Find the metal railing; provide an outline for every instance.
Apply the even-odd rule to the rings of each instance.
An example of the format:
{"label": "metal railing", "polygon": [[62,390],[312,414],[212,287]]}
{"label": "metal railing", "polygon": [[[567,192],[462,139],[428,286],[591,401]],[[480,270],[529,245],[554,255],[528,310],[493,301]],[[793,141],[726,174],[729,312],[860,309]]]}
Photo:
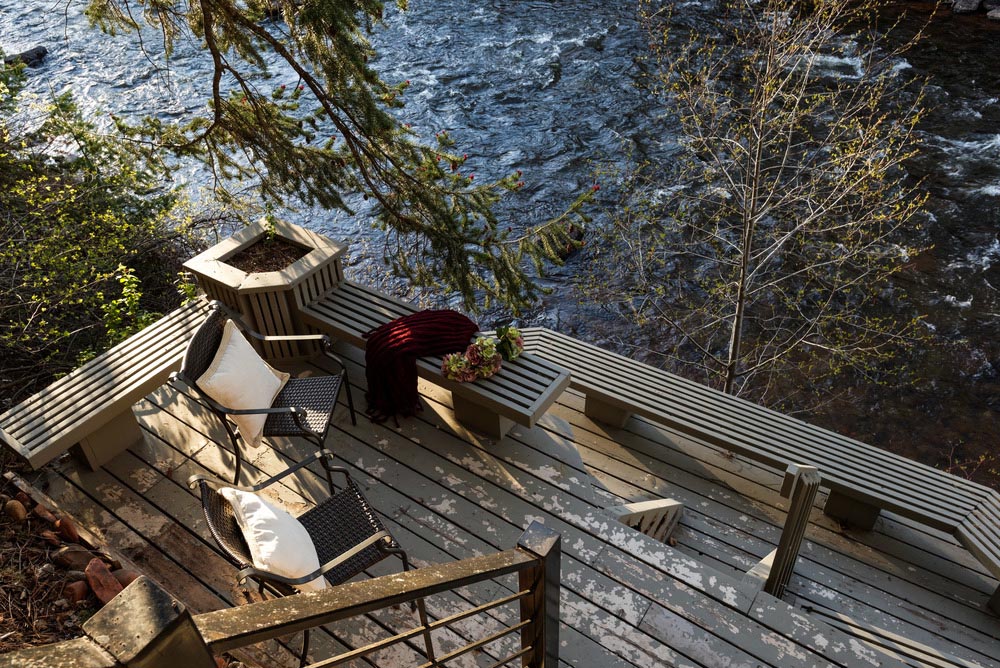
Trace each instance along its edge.
{"label": "metal railing", "polygon": [[495,668],[516,663],[527,668],[557,668],[559,645],[560,535],[534,521],[519,538],[516,549],[347,584],[314,593],[296,595],[192,616],[183,605],[152,580],[141,576],[83,625],[87,637],[0,655],[0,665],[90,668],[174,668],[216,668],[213,656],[284,636],[516,573],[518,584],[514,591],[433,621],[311,663],[311,668],[332,668],[422,636],[451,628],[457,623],[510,604],[520,606],[517,620],[438,656],[429,656],[421,668],[441,667],[469,653],[480,650],[516,633],[521,641],[492,664]]}

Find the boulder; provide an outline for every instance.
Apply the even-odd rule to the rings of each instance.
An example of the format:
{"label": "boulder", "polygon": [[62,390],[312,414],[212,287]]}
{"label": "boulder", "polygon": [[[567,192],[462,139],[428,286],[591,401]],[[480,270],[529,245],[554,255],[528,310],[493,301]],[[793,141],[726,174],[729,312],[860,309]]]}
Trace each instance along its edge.
{"label": "boulder", "polygon": [[968,14],[978,11],[982,0],[956,0],[952,6],[953,13],[960,14]]}
{"label": "boulder", "polygon": [[6,63],[23,63],[29,67],[34,67],[40,65],[48,53],[47,48],[43,46],[37,46],[21,53],[6,55]]}
{"label": "boulder", "polygon": [[1000,8],[991,10],[987,14],[987,18],[993,21],[1000,21]]}
{"label": "boulder", "polygon": [[96,596],[103,604],[106,604],[125,588],[114,575],[113,575],[105,562],[98,558],[93,558],[86,567],[85,571],[87,578],[87,582]]}
{"label": "boulder", "polygon": [[4,511],[6,515],[16,522],[23,522],[27,516],[27,511],[22,502],[16,499],[10,499],[4,506]]}
{"label": "boulder", "polygon": [[41,538],[50,544],[57,547],[61,545],[62,541],[59,535],[54,532],[50,530],[44,530],[39,533],[39,535]]}
{"label": "boulder", "polygon": [[90,591],[89,584],[85,581],[75,581],[66,584],[63,591],[63,595],[71,604],[75,604],[85,599]]}
{"label": "boulder", "polygon": [[41,504],[37,504],[33,510],[33,513],[40,518],[54,525],[57,521],[56,516],[47,508]]}
{"label": "boulder", "polygon": [[73,523],[69,520],[65,518],[61,518],[54,524],[63,539],[68,542],[75,543],[80,542],[80,537]]}
{"label": "boulder", "polygon": [[117,569],[112,572],[113,575],[123,587],[126,587],[139,577],[141,575],[135,571],[124,569]]}
{"label": "boulder", "polygon": [[94,556],[90,551],[80,545],[70,544],[58,549],[52,553],[52,562],[68,570],[80,571],[84,571]]}

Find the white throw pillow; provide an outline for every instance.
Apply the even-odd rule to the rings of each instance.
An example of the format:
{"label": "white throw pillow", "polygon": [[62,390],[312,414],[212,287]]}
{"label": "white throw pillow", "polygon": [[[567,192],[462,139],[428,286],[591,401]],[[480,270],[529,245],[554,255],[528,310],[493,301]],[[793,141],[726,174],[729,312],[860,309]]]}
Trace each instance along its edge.
{"label": "white throw pillow", "polygon": [[[233,507],[236,520],[242,530],[249,549],[254,567],[285,577],[296,578],[309,574],[320,567],[316,550],[306,530],[300,522],[284,510],[270,503],[256,494],[226,487],[217,490]],[[302,591],[320,591],[328,586],[325,577],[321,576],[296,588]]]}
{"label": "white throw pillow", "polygon": [[[275,370],[260,357],[232,320],[227,320],[216,355],[204,374],[196,380],[197,385],[214,400],[229,408],[238,409],[269,408],[289,378],[289,374]],[[262,432],[267,418],[267,414],[230,415],[239,428],[240,433],[247,444],[255,447],[259,445]]]}

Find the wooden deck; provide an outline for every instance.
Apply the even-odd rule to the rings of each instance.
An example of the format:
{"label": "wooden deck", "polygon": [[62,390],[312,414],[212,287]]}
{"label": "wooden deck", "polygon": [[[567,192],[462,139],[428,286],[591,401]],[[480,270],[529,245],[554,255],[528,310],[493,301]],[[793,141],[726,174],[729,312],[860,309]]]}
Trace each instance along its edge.
{"label": "wooden deck", "polygon": [[[582,414],[583,397],[568,390],[533,429],[517,427],[499,443],[468,433],[453,420],[448,393],[421,380],[424,410],[421,416],[382,426],[362,420],[353,428],[343,405],[326,444],[349,466],[417,566],[510,548],[532,518],[562,532],[561,661],[566,665],[599,668],[678,666],[732,666],[907,665],[872,652],[831,627],[809,628],[809,618],[750,608],[749,598],[727,585],[776,546],[784,519],[779,473],[635,417],[619,430],[593,423]],[[34,474],[33,483],[128,556],[198,613],[232,604],[234,570],[220,557],[201,519],[197,500],[183,483],[190,474],[207,470],[224,477],[233,463],[222,430],[188,394],[165,386],[135,407],[147,434],[146,443],[121,455],[95,472],[67,457]],[[982,610],[997,583],[952,537],[886,513],[871,532],[846,531],[818,510],[826,499],[819,499],[786,600],[807,614],[816,608],[903,636],[967,664],[1000,668],[1000,619]],[[608,522],[603,507],[668,496],[686,504],[673,549]],[[329,627],[314,650],[357,645],[414,618],[406,607],[349,626]],[[247,478],[272,474],[311,449],[304,441],[289,439],[268,443],[253,454]],[[448,616],[455,595],[473,602],[488,592],[476,587],[426,601],[432,618]],[[291,488],[281,500],[292,509],[321,490],[319,480]],[[423,659],[402,649],[376,660],[381,667],[418,665]],[[364,375],[358,351],[345,347],[357,396],[363,396]],[[490,626],[490,618],[468,622],[455,632],[474,634]],[[465,665],[490,665],[489,652],[465,657]],[[375,574],[396,568],[390,559]]]}

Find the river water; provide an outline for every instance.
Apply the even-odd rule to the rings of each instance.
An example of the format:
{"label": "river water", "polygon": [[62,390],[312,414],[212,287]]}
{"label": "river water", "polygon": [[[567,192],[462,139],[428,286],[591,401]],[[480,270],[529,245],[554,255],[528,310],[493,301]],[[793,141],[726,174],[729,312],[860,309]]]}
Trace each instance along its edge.
{"label": "river water", "polygon": [[[596,162],[615,161],[629,149],[654,159],[668,155],[672,130],[635,85],[644,44],[632,1],[476,0],[411,0],[409,12],[387,12],[387,25],[373,37],[380,54],[376,65],[388,81],[410,80],[403,116],[426,138],[445,128],[471,158],[467,166],[481,179],[523,169],[527,187],[502,213],[514,226],[540,223],[593,183]],[[996,450],[996,434],[1000,432],[1000,303],[1000,67],[1000,27],[980,17],[958,17],[945,13],[932,22],[926,42],[906,57],[915,72],[931,77],[932,112],[923,128],[929,146],[912,170],[929,177],[933,221],[926,232],[932,247],[901,280],[933,335],[931,347],[905,362],[916,370],[916,382],[904,391],[858,387],[851,402],[840,402],[804,417],[838,431],[940,465],[950,456],[961,459]],[[181,119],[204,107],[208,62],[196,44],[179,44],[168,75],[156,66],[156,44],[148,43],[149,60],[130,37],[108,38],[88,28],[78,0],[0,0],[0,48],[13,53],[42,43],[51,51],[43,66],[30,71],[30,91],[42,98],[71,89],[85,110],[99,119],[108,113],[130,116],[153,112],[166,119]],[[544,282],[554,291],[524,319],[527,324],[544,324],[610,345],[630,332],[596,305],[581,303],[572,279],[589,268],[586,250],[551,272]],[[301,210],[289,218],[352,244],[350,271],[358,278],[382,284],[385,279],[377,259],[381,241],[364,216]],[[696,20],[709,20],[710,11],[696,1],[678,6]],[[931,6],[909,4],[913,26]],[[603,204],[610,204],[615,184],[602,184]],[[195,181],[204,178],[194,166],[182,174]],[[279,69],[273,83],[296,83]]]}

